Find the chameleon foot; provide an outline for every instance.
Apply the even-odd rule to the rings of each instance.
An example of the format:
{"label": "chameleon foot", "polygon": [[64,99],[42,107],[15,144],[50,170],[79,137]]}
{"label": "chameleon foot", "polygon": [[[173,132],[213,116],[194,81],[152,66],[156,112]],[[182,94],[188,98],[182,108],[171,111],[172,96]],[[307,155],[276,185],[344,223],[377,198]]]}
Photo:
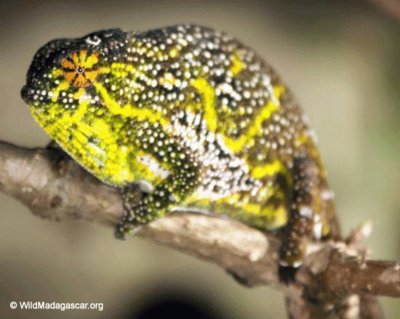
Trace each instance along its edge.
{"label": "chameleon foot", "polygon": [[125,215],[121,218],[121,219],[116,226],[114,233],[115,238],[121,240],[126,240],[128,236],[133,235],[138,232],[141,228],[141,226],[140,225],[136,226],[130,223],[127,217],[129,216]]}
{"label": "chameleon foot", "polygon": [[304,238],[298,238],[294,239],[284,239],[280,250],[279,273],[279,281],[287,285],[294,283],[296,274],[303,262],[305,255],[306,242]]}
{"label": "chameleon foot", "polygon": [[143,201],[146,195],[140,191],[140,188],[136,185],[131,185],[122,189],[121,194],[124,210],[124,214],[116,226],[114,235],[118,239],[125,240],[128,236],[133,235],[138,231],[145,222],[138,217],[139,212],[143,211]]}

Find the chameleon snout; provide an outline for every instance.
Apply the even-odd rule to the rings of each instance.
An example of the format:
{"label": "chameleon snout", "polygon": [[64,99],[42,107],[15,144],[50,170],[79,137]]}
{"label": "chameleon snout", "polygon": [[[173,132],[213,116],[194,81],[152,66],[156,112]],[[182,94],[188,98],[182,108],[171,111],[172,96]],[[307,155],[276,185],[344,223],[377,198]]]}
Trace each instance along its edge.
{"label": "chameleon snout", "polygon": [[21,89],[20,95],[21,94],[22,99],[28,104],[32,102],[33,100],[33,94],[35,92],[26,85]]}

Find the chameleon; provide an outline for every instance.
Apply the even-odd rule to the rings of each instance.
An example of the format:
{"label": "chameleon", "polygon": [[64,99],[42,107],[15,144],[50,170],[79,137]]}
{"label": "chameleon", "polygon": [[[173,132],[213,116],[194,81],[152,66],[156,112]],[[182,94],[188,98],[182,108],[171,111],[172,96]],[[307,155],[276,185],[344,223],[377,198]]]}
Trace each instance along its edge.
{"label": "chameleon", "polygon": [[[336,223],[333,197],[317,145],[315,135],[306,116],[290,91],[277,74],[254,50],[224,32],[201,26],[188,24],[167,27],[141,32],[126,32],[120,29],[110,29],[94,32],[80,38],[52,40],[37,51],[30,66],[21,94],[35,120],[61,148],[88,171],[103,182],[120,188],[125,213],[115,229],[117,238],[123,238],[137,231],[142,226],[175,210],[184,209],[226,216],[263,231],[278,234],[282,240],[279,256],[280,274],[283,281],[290,282],[288,270],[295,270],[302,266],[310,241],[336,238],[339,233]],[[135,185],[140,187],[142,195],[139,201],[134,190]]]}

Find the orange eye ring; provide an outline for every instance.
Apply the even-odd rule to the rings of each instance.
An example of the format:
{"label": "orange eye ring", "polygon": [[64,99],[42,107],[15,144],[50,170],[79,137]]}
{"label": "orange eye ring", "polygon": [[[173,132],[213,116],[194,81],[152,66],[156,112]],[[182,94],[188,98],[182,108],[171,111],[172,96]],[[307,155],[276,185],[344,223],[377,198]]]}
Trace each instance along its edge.
{"label": "orange eye ring", "polygon": [[86,88],[94,83],[99,73],[97,65],[99,61],[97,53],[92,53],[88,55],[88,50],[79,50],[81,51],[76,51],[61,61],[61,65],[63,72],[64,78],[69,84],[79,88]]}

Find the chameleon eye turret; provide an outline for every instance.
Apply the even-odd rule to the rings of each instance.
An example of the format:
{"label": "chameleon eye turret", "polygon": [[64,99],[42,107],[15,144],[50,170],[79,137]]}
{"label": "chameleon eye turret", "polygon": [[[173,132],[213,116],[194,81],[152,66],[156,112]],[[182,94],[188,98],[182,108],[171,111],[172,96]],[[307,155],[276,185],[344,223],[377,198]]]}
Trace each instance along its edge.
{"label": "chameleon eye turret", "polygon": [[61,65],[63,72],[64,78],[69,84],[79,88],[84,88],[92,85],[95,81],[99,72],[98,67],[99,58],[98,57],[98,53],[90,53],[86,50],[82,50],[74,52],[65,58],[61,60]]}
{"label": "chameleon eye turret", "polygon": [[[116,237],[123,238],[142,225],[181,207],[217,214],[224,214],[264,231],[272,231],[283,236],[279,259],[281,269],[301,266],[308,241],[338,236],[332,201],[332,195],[313,134],[298,103],[273,69],[262,60],[253,50],[231,36],[213,29],[192,25],[179,25],[145,32],[125,32],[119,29],[99,31],[77,39],[61,39],[52,41],[40,49],[32,62],[22,94],[36,120],[51,137],[73,158],[97,178],[121,189],[125,214],[116,229]],[[139,183],[146,191],[138,203],[131,187],[132,183]]]}

